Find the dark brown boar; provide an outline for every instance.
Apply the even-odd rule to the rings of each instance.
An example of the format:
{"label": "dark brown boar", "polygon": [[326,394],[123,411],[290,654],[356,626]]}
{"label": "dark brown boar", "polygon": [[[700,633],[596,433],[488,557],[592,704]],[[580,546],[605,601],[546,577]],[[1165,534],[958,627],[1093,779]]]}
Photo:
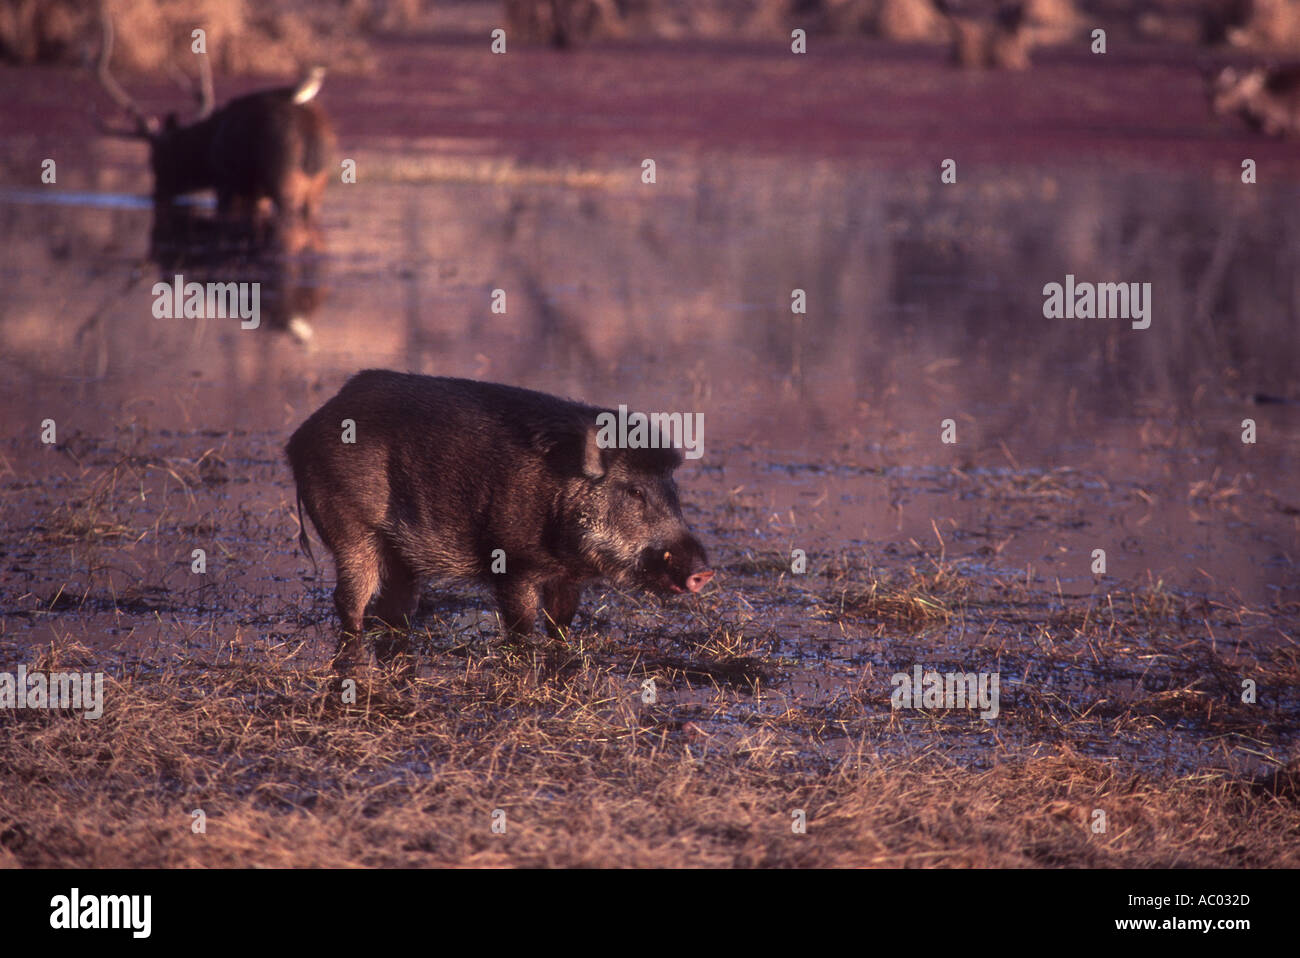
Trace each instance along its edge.
{"label": "dark brown boar", "polygon": [[215,190],[219,213],[247,218],[256,215],[263,200],[268,200],[282,217],[291,215],[311,219],[317,211],[328,176],[327,167],[335,140],[330,123],[315,98],[323,81],[324,69],[316,66],[298,85],[256,92],[235,99],[214,111],[211,78],[206,54],[200,55],[199,111],[194,121],[183,125],[173,112],[162,122],[142,110],[108,72],[113,43],[113,24],[106,11],[100,10],[103,35],[97,70],[99,81],[111,98],[134,119],[134,129],[126,134],[142,138],[149,144],[155,203],[164,206],[180,195],[208,189]]}
{"label": "dark brown boar", "polygon": [[[296,430],[285,448],[297,486],[300,516],[304,508],[336,564],[335,604],[344,630],[335,664],[355,665],[365,653],[359,638],[367,601],[378,591],[377,615],[389,628],[405,629],[416,608],[421,578],[473,580],[493,590],[505,634],[531,635],[540,609],[551,637],[562,638],[576,613],[584,584],[599,578],[664,594],[698,592],[710,579],[705,550],[685,526],[672,473],[683,459],[680,450],[601,448],[596,442],[598,407],[506,385],[376,370],[361,371]],[[343,443],[344,419],[355,423],[355,443]],[[505,572],[492,569],[503,554]],[[300,542],[308,552],[305,525]]]}

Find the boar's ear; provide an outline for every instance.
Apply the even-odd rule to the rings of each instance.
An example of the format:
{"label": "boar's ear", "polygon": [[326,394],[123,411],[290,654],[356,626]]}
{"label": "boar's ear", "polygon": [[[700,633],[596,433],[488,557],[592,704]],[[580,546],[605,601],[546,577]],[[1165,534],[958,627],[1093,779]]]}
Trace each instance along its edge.
{"label": "boar's ear", "polygon": [[575,420],[573,416],[544,423],[529,434],[527,441],[533,450],[539,451],[551,468],[561,475],[571,477],[580,475],[592,479],[600,479],[607,473],[612,450],[601,448],[598,442],[598,429],[585,417]]}
{"label": "boar's ear", "polygon": [[599,429],[593,425],[588,427],[585,431],[582,468],[584,475],[591,479],[600,479],[606,475],[609,450],[602,448],[598,442]]}

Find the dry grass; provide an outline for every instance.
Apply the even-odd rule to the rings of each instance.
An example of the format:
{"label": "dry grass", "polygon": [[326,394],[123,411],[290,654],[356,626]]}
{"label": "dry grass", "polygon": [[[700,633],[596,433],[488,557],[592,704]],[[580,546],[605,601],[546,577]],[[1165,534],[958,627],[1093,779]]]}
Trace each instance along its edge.
{"label": "dry grass", "polygon": [[[29,866],[410,866],[414,865],[631,866],[1294,866],[1300,863],[1295,803],[1215,773],[1158,783],[1061,746],[975,772],[931,749],[909,757],[878,755],[863,741],[837,762],[809,761],[783,746],[779,719],[734,741],[673,720],[671,707],[642,704],[624,676],[594,662],[489,655],[408,683],[377,675],[355,705],[342,705],[327,672],[301,664],[302,650],[282,645],[251,661],[176,658],[158,670],[124,674],[108,682],[106,714],[98,722],[31,711],[1,716],[0,864]],[[93,669],[94,657],[69,647],[41,665]],[[791,831],[795,808],[807,814],[807,835]],[[506,834],[491,831],[495,809],[505,811]],[[195,809],[206,814],[206,832],[191,831]],[[1094,833],[1095,810],[1106,813],[1106,831]]]}
{"label": "dry grass", "polygon": [[883,574],[865,585],[857,584],[836,589],[824,605],[823,613],[837,620],[868,620],[904,627],[916,627],[950,621],[955,606],[963,601],[969,591],[966,584],[951,566],[943,565],[928,573],[912,569],[901,575]]}
{"label": "dry grass", "polygon": [[[297,2],[253,3],[248,0],[108,0],[108,9],[115,26],[114,68],[129,73],[192,69],[191,31],[199,27],[206,31],[207,47],[216,71],[226,73],[252,73],[292,76],[304,66],[324,62],[336,71],[357,72],[370,67],[366,46],[354,34],[386,20],[388,13],[371,9],[378,5],[355,0],[344,7]],[[0,5],[0,61],[79,63],[98,50],[100,0],[17,0]]]}

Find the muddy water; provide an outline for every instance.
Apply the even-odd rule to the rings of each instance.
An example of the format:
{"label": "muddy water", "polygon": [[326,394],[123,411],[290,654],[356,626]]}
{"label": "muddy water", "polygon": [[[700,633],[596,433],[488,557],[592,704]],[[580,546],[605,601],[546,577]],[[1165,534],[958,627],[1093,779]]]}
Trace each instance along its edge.
{"label": "muddy water", "polygon": [[[3,645],[8,659],[61,639],[153,660],[188,649],[307,642],[305,654],[324,656],[333,632],[327,577],[304,582],[281,445],[294,426],[358,369],[375,366],[500,380],[616,406],[705,414],[705,456],[680,474],[689,512],[723,570],[709,609],[760,637],[782,667],[760,695],[718,700],[708,683],[673,690],[685,716],[696,706],[714,734],[740,734],[753,712],[817,709],[827,717],[825,739],[791,746],[831,752],[876,721],[881,747],[924,748],[935,730],[890,720],[889,675],[913,666],[1003,671],[1004,710],[1028,697],[1067,716],[1195,678],[1195,664],[1168,658],[1156,629],[1129,664],[1048,662],[1036,629],[1016,627],[1012,598],[926,630],[853,624],[823,613],[831,570],[849,568],[852,581],[944,561],[978,586],[1017,589],[1015,601],[1052,609],[1118,591],[1157,590],[1217,611],[1190,625],[1196,642],[1224,642],[1252,656],[1293,643],[1298,602],[1300,405],[1256,401],[1256,395],[1300,400],[1297,181],[1282,175],[1245,187],[1222,162],[1234,152],[1212,133],[1152,162],[1091,156],[1025,160],[1025,130],[979,138],[981,162],[944,186],[926,126],[889,130],[889,150],[856,156],[830,123],[792,150],[728,127],[710,143],[710,113],[683,116],[685,146],[658,151],[657,183],[646,185],[615,106],[592,99],[572,143],[544,131],[526,148],[478,128],[448,144],[416,134],[344,138],[362,173],[359,184],[331,186],[320,230],[254,241],[213,234],[202,204],[161,225],[145,201],[140,152],[111,140],[83,139],[84,190],[12,186],[0,193],[0,391],[4,415]],[[187,279],[261,283],[262,322],[156,318],[154,282]],[[1150,283],[1150,328],[1122,319],[1046,319],[1043,286],[1077,281]],[[1187,728],[1113,742],[1100,726],[1077,745],[1178,771],[1227,762],[1243,750]],[[992,727],[955,721],[941,740],[960,760],[985,761]],[[1256,751],[1285,755],[1300,706],[1292,689],[1273,699],[1281,717]],[[642,76],[635,54],[600,64],[610,84]],[[475,630],[481,602],[430,601]],[[195,586],[189,555],[201,546],[216,572]],[[806,579],[781,573],[795,548],[810,556]],[[335,108],[365,129],[364,109],[341,92]],[[642,620],[634,611],[607,627],[633,639]],[[1036,733],[1009,723],[1002,736],[1032,748]],[[58,447],[38,442],[45,419],[57,423]],[[1093,574],[1093,550],[1106,550],[1106,574]],[[1254,420],[1257,442],[1242,443],[1243,419]],[[793,290],[806,296],[806,313],[791,312]],[[493,290],[505,291],[506,312],[493,312]]]}

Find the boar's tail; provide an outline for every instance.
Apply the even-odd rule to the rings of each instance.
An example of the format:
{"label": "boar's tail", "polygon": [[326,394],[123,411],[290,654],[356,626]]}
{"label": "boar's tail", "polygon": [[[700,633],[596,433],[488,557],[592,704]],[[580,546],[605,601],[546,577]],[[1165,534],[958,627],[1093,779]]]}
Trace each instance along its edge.
{"label": "boar's tail", "polygon": [[318,566],[311,548],[303,516],[303,508],[301,492],[299,491],[297,495],[297,506],[298,518],[300,526],[300,533],[298,539],[300,547],[312,561],[314,574],[319,574]]}

